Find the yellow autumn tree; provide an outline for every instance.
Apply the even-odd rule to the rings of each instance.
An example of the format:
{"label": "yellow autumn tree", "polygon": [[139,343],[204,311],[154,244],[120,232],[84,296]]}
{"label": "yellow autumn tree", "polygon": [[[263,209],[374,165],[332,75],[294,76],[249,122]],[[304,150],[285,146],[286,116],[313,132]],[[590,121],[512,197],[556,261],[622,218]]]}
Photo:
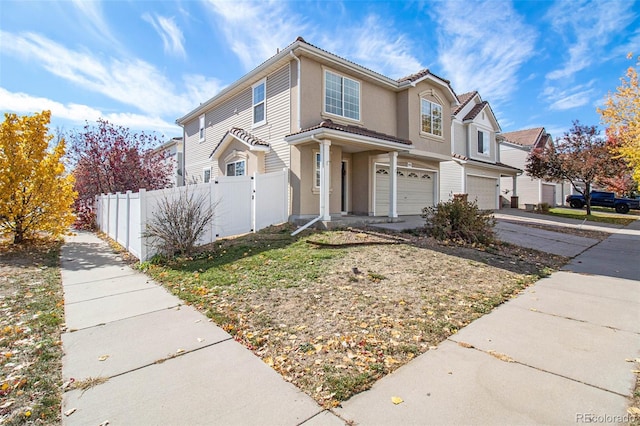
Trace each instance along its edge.
{"label": "yellow autumn tree", "polygon": [[63,158],[65,151],[64,139],[59,140],[55,146],[48,146],[54,137],[47,132],[50,119],[50,111],[44,111],[30,116],[19,116],[7,113],[0,129],[0,236],[13,235],[14,244],[20,243],[41,233],[55,237],[64,233],[73,222],[72,205],[76,194],[73,190],[74,177],[66,173]]}
{"label": "yellow autumn tree", "polygon": [[[637,68],[640,64],[639,56],[635,65],[628,68],[625,77],[621,77],[621,84],[614,93],[608,95],[604,108],[598,108],[598,112],[601,114],[603,122],[609,126],[607,132],[617,153],[626,160],[632,170],[633,177],[636,182],[640,182],[640,88]],[[632,59],[633,55],[629,54],[627,59]]]}

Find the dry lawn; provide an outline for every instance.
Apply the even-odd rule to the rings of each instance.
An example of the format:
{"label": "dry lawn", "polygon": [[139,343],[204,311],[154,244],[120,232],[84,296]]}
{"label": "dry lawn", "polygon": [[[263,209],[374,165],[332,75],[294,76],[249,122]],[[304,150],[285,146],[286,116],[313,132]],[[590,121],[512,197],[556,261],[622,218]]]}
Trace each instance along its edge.
{"label": "dry lawn", "polygon": [[485,249],[442,244],[424,236],[404,234],[389,235],[365,230],[354,230],[308,233],[298,240],[290,237],[288,228],[274,228],[259,233],[213,245],[196,259],[183,259],[166,266],[146,265],[149,273],[176,294],[205,313],[282,375],[326,407],[335,406],[352,395],[370,387],[375,381],[433,347],[472,321],[513,296],[528,285],[564,264],[568,259],[506,245],[491,246]]}

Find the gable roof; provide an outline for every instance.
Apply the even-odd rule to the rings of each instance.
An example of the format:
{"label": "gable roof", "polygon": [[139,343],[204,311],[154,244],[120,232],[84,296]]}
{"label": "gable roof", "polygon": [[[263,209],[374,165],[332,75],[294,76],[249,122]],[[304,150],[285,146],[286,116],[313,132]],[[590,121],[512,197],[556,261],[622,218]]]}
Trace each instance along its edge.
{"label": "gable roof", "polygon": [[268,151],[270,147],[269,143],[258,138],[241,128],[234,127],[227,131],[223,136],[210,155],[209,158],[217,158],[222,152],[224,146],[228,145],[231,141],[235,140],[239,141],[249,147],[249,150],[256,151]]}
{"label": "gable roof", "polygon": [[336,123],[329,119],[325,119],[316,125],[291,134],[286,136],[285,139],[289,141],[295,140],[297,136],[316,134],[320,130],[324,129],[336,131],[340,133],[346,133],[350,134],[392,143],[409,147],[413,146],[412,142],[409,140],[399,138],[362,127],[353,125],[344,125]]}
{"label": "gable roof", "polygon": [[463,121],[472,120],[488,105],[488,101],[483,101],[480,103],[476,104],[468,114],[464,117]]}
{"label": "gable roof", "polygon": [[393,91],[402,91],[425,79],[429,79],[444,87],[452,101],[457,102],[457,97],[450,85],[449,81],[437,76],[426,69],[410,76],[404,77],[399,80],[395,80],[309,43],[300,36],[295,41],[268,59],[208,100],[204,102],[185,115],[175,120],[178,125],[182,125],[205,112],[215,105],[235,95],[248,87],[256,81],[287,64],[292,60],[292,56],[301,55],[313,57],[338,68],[346,68],[375,83],[384,86]]}
{"label": "gable roof", "polygon": [[456,114],[462,110],[470,100],[477,95],[478,95],[478,91],[471,91],[473,92],[468,92],[458,95],[458,99],[460,104],[453,112],[453,114]]}
{"label": "gable roof", "polygon": [[550,135],[548,135],[543,127],[535,127],[537,128],[526,129],[510,132],[502,133],[501,135],[507,142],[526,147],[537,147],[541,144],[546,143]]}

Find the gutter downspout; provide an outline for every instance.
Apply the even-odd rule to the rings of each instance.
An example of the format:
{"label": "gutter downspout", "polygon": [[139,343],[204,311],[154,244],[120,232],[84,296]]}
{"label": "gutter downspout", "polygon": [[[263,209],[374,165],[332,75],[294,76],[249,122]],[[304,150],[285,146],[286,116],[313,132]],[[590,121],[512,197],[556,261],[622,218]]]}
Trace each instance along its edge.
{"label": "gutter downspout", "polygon": [[[319,199],[319,216],[313,219],[312,220],[296,230],[291,234],[292,237],[303,231],[322,219],[324,216],[325,206],[322,194],[323,176],[321,175],[320,183],[321,185],[321,193]],[[326,167],[322,164],[325,160],[324,156],[324,152],[321,145],[320,147],[320,152],[322,168],[321,169],[321,174],[326,173]],[[320,146],[322,143],[316,136],[312,134],[311,139],[319,143]]]}
{"label": "gutter downspout", "polygon": [[301,111],[301,89],[300,85],[301,79],[301,60],[291,50],[289,55],[297,61],[297,114],[296,131],[301,131],[301,119],[300,115]]}

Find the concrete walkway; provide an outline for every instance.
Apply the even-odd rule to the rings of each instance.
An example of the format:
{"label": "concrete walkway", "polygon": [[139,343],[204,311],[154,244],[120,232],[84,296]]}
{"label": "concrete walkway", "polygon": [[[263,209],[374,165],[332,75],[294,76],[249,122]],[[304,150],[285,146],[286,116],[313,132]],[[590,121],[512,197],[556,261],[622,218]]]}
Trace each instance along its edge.
{"label": "concrete walkway", "polygon": [[209,320],[142,274],[123,264],[105,243],[92,234],[81,233],[68,239],[62,251],[62,277],[64,289],[67,332],[63,334],[63,381],[74,379],[76,383],[106,381],[85,391],[75,390],[64,393],[62,413],[75,409],[69,416],[63,415],[63,423],[67,425],[98,425],[108,421],[110,425],[210,425],[259,424],[263,425],[342,424],[333,414],[326,412],[309,397],[300,391]]}
{"label": "concrete walkway", "polygon": [[[97,425],[107,421],[112,425],[213,425],[252,424],[269,425],[340,425],[349,420],[362,425],[428,424],[555,424],[585,422],[596,417],[624,423],[628,401],[634,385],[636,364],[625,361],[640,357],[640,220],[625,228],[612,230],[613,236],[578,255],[564,270],[543,279],[517,297],[469,325],[438,346],[376,383],[373,388],[350,399],[333,412],[324,410],[214,324],[138,272],[124,265],[106,244],[91,234],[83,233],[69,239],[62,252],[62,270],[68,331],[63,336],[63,378],[79,382],[102,377],[108,380],[85,391],[75,390],[64,393],[63,412],[76,408],[72,415],[62,417],[66,425]],[[405,401],[395,406],[390,399],[396,395]]]}

